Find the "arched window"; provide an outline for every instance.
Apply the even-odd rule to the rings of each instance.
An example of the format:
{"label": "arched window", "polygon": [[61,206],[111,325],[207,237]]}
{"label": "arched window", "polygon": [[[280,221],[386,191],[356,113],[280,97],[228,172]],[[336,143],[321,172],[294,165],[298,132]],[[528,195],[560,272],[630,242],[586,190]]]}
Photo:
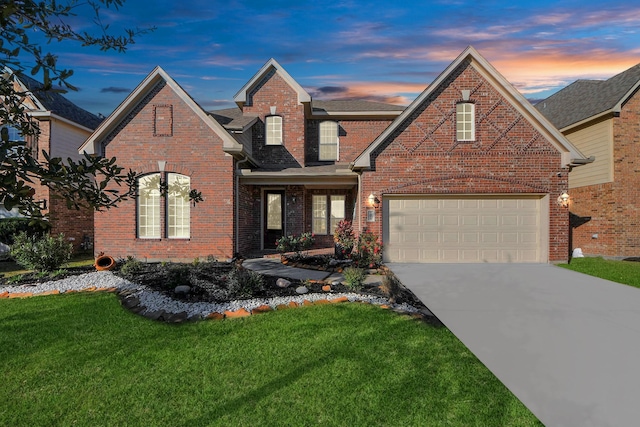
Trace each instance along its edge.
{"label": "arched window", "polygon": [[160,173],[155,173],[138,177],[138,205],[137,214],[138,238],[155,238],[157,239],[161,237],[160,228]]}
{"label": "arched window", "polygon": [[152,173],[138,178],[137,234],[139,238],[148,239],[162,239],[161,198],[165,195],[165,206],[164,221],[167,238],[190,238],[190,205],[189,201],[190,183],[190,177],[174,173],[166,173],[166,181],[166,194],[161,193],[161,179],[163,175],[159,173]]}
{"label": "arched window", "polygon": [[168,173],[167,216],[167,236],[170,238],[190,238],[190,205],[189,201],[190,183],[190,177],[180,174]]}

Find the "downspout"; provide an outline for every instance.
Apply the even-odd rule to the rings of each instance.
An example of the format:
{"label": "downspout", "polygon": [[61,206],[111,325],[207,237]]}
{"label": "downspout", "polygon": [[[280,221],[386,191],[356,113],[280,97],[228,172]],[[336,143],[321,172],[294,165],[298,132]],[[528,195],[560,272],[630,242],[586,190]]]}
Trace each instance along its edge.
{"label": "downspout", "polygon": [[236,163],[235,175],[235,179],[236,199],[234,202],[235,228],[234,251],[233,258],[239,253],[239,177],[240,165],[249,161],[248,155],[244,154],[244,159],[240,160]]}
{"label": "downspout", "polygon": [[360,235],[362,230],[361,221],[362,223],[361,201],[362,192],[361,187],[362,186],[361,181],[361,177],[362,173],[358,172],[358,182],[357,199],[357,203],[356,201],[358,216],[357,214],[358,220],[358,235]]}

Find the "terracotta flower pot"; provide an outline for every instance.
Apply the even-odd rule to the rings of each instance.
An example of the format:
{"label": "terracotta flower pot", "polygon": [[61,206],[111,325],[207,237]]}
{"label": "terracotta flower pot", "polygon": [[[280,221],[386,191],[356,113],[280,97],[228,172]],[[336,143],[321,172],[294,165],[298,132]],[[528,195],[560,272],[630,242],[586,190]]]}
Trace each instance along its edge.
{"label": "terracotta flower pot", "polygon": [[96,258],[94,266],[95,266],[96,270],[101,271],[110,270],[114,268],[116,264],[115,260],[110,256],[103,255]]}

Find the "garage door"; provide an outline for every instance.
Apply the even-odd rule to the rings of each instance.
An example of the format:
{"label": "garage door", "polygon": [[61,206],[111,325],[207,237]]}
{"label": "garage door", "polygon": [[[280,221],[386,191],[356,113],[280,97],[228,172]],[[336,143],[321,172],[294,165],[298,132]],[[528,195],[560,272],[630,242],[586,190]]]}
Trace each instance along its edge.
{"label": "garage door", "polygon": [[384,196],[383,235],[385,245],[385,262],[432,262],[455,263],[493,262],[547,262],[548,230],[548,199],[537,196],[506,197],[502,196],[484,197],[388,197]]}

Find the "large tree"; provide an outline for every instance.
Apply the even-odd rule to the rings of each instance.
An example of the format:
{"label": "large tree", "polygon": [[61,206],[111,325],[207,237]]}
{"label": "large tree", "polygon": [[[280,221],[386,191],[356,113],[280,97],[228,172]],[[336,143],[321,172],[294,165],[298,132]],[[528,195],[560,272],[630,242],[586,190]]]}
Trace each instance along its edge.
{"label": "large tree", "polygon": [[[116,160],[85,155],[80,161],[50,157],[48,153],[34,153],[29,143],[11,140],[7,126],[17,129],[25,140],[37,138],[39,131],[36,120],[32,120],[23,102],[27,94],[13,83],[13,73],[19,77],[21,73],[42,76],[44,90],[57,91],[76,90],[69,81],[74,71],[59,66],[56,55],[42,50],[41,46],[29,37],[36,31],[46,38],[47,43],[67,41],[77,43],[82,46],[95,46],[104,51],[114,50],[123,53],[137,36],[153,29],[125,29],[121,35],[110,35],[108,25],[103,24],[100,13],[101,8],[120,8],[125,0],[14,1],[10,0],[0,0],[0,128],[0,204],[8,210],[18,208],[23,215],[36,219],[45,219],[41,207],[34,198],[35,186],[44,184],[56,194],[66,199],[69,206],[89,206],[97,210],[108,208],[133,195],[136,172],[126,171],[117,165]],[[68,23],[71,17],[86,16],[89,11],[93,19],[92,32],[78,30]],[[107,190],[110,183],[117,183],[120,190]]]}

